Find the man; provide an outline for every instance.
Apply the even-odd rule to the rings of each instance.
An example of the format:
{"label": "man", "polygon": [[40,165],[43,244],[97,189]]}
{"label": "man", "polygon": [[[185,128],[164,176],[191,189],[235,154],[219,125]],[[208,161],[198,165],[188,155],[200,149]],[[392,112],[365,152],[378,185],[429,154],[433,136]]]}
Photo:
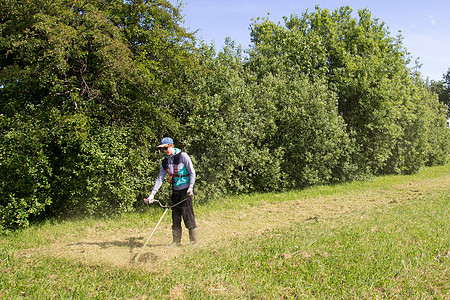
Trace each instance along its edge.
{"label": "man", "polygon": [[155,202],[154,197],[164,181],[166,174],[169,174],[172,187],[171,205],[175,205],[172,208],[172,222],[173,246],[177,246],[181,245],[182,230],[181,223],[181,218],[189,232],[190,243],[193,245],[198,245],[198,230],[196,225],[193,207],[193,190],[196,176],[191,159],[188,154],[175,147],[172,138],[166,137],[161,140],[159,147],[164,153],[166,157],[162,160],[160,171],[150,195],[144,202],[149,204]]}

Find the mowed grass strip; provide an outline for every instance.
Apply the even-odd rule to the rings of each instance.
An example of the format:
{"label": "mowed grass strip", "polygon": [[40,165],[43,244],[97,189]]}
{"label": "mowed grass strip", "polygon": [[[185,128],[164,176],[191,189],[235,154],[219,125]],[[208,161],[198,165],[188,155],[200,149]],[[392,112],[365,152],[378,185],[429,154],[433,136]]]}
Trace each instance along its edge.
{"label": "mowed grass strip", "polygon": [[178,268],[173,269],[172,278],[179,278],[178,284],[184,288],[184,295],[193,298],[207,298],[211,296],[250,299],[393,299],[448,299],[450,291],[450,250],[449,213],[450,196],[448,191],[435,196],[374,208],[364,212],[359,211],[336,218],[323,219],[297,223],[288,230],[274,230],[257,237],[244,240],[236,239],[227,247],[205,250],[198,253],[193,260],[187,256],[182,261],[178,261]]}
{"label": "mowed grass strip", "polygon": [[[93,299],[309,299],[328,298],[347,299],[351,298],[382,299],[400,298],[417,299],[446,299],[450,297],[449,270],[450,266],[449,197],[448,184],[441,189],[437,186],[430,187],[429,192],[411,198],[401,194],[403,190],[396,191],[401,201],[391,200],[390,204],[361,209],[328,217],[299,219],[287,227],[270,229],[260,233],[245,232],[241,235],[216,241],[197,248],[187,248],[178,255],[150,271],[139,266],[119,267],[113,265],[87,263],[44,255],[36,249],[42,244],[49,244],[65,235],[85,236],[85,232],[101,223],[99,230],[120,230],[128,226],[143,226],[143,214],[132,214],[109,220],[89,219],[37,226],[0,238],[0,299]],[[357,182],[340,185],[317,187],[297,192],[281,193],[277,196],[265,194],[230,198],[223,202],[197,207],[200,216],[209,215],[217,209],[240,210],[247,205],[250,209],[269,200],[284,202],[290,199],[321,197],[325,195],[341,196],[358,193],[365,195],[376,189],[385,190],[398,185],[413,183],[422,185],[423,192],[432,178],[449,178],[449,165],[428,169],[411,176],[387,176],[373,179],[367,182]],[[160,214],[152,212],[145,218],[156,219]],[[221,215],[217,213],[216,220],[220,222]]]}

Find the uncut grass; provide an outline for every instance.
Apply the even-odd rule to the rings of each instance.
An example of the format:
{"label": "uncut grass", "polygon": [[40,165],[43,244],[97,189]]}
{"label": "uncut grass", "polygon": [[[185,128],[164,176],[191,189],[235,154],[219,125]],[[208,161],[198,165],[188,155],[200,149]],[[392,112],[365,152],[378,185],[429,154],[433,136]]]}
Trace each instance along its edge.
{"label": "uncut grass", "polygon": [[237,239],[228,247],[202,251],[193,259],[186,257],[178,264],[186,268],[174,269],[172,276],[184,282],[185,294],[194,298],[213,296],[273,299],[278,298],[384,298],[445,299],[450,296],[450,261],[449,202],[450,198],[448,192],[435,197],[415,200],[404,204],[393,204],[387,207],[376,208],[368,212],[354,213],[338,219],[322,220],[318,222],[297,224],[288,231],[275,230],[253,239],[241,240]]}

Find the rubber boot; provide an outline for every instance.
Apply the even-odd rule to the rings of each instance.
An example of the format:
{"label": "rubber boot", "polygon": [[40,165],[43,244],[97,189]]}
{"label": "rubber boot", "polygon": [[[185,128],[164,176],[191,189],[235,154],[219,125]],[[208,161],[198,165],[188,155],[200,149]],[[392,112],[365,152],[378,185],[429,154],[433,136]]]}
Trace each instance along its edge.
{"label": "rubber boot", "polygon": [[189,229],[189,233],[190,243],[191,245],[196,246],[198,245],[198,228],[193,228],[195,229]]}
{"label": "rubber boot", "polygon": [[176,229],[172,229],[173,239],[173,241],[171,245],[173,247],[177,247],[181,245],[182,229],[183,228],[174,228]]}

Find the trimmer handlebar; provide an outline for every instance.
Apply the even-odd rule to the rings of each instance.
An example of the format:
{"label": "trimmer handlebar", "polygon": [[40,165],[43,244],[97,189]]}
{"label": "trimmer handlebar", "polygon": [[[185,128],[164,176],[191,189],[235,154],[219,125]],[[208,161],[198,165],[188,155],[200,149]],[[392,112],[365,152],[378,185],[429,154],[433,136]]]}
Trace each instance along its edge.
{"label": "trimmer handlebar", "polygon": [[[163,205],[160,200],[155,199],[154,198],[152,203],[158,202],[157,203],[161,206],[159,207],[166,208],[171,208],[175,207],[184,202],[189,198],[187,197],[185,198],[179,202],[173,205]],[[150,202],[149,204],[151,204]]]}

